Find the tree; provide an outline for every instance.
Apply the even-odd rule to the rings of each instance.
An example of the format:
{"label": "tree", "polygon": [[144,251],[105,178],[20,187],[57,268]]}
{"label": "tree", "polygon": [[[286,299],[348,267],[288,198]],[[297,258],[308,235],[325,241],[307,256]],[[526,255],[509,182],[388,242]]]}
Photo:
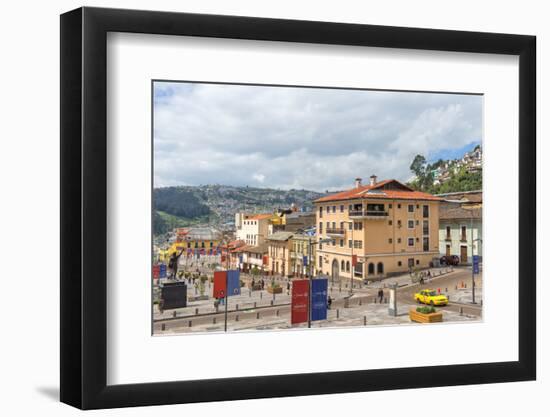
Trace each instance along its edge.
{"label": "tree", "polygon": [[426,160],[424,156],[419,154],[417,154],[414,159],[410,166],[410,170],[419,178],[423,176],[425,174]]}

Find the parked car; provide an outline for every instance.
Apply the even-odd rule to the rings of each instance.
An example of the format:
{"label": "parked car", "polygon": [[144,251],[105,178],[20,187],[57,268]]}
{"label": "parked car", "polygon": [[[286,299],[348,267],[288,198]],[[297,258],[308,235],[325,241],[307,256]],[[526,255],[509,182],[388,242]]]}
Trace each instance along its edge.
{"label": "parked car", "polygon": [[445,255],[440,258],[440,261],[441,265],[458,265],[460,262],[460,258],[456,255]]}
{"label": "parked car", "polygon": [[414,298],[418,303],[422,303],[433,306],[441,306],[447,305],[449,301],[447,296],[438,293],[434,290],[430,289],[425,289],[427,290],[422,290],[414,294]]}

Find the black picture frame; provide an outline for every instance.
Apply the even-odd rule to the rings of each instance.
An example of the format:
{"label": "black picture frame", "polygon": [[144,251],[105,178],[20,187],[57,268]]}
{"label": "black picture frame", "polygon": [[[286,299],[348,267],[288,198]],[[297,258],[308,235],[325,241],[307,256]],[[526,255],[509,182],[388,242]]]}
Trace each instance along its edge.
{"label": "black picture frame", "polygon": [[[89,409],[307,395],[534,380],[536,376],[536,132],[536,38],[532,36],[274,19],[96,8],[84,7],[61,15],[61,234],[61,401],[82,409]],[[107,92],[106,51],[108,32],[121,32],[277,41],[514,55],[519,56],[519,294],[519,361],[474,364],[247,377],[107,386],[107,286],[106,280],[107,248],[107,121],[106,100]]]}

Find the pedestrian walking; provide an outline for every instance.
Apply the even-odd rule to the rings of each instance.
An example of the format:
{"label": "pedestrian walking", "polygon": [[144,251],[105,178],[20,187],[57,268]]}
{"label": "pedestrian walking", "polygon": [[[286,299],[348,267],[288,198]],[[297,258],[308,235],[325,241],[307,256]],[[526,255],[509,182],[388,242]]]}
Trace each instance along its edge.
{"label": "pedestrian walking", "polygon": [[327,308],[330,309],[331,309],[332,302],[332,298],[329,296],[328,295]]}
{"label": "pedestrian walking", "polygon": [[384,292],[382,288],[380,288],[378,292],[379,303],[382,303],[384,296]]}

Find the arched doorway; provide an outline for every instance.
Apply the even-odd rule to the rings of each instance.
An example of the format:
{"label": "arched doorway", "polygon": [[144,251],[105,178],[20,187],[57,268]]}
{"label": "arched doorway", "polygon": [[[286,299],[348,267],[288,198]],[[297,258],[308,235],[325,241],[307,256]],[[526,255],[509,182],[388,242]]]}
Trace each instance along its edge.
{"label": "arched doorway", "polygon": [[384,266],[382,262],[379,262],[377,265],[377,274],[383,274],[384,272]]}
{"label": "arched doorway", "polygon": [[334,283],[336,279],[337,280],[339,281],[339,264],[337,260],[335,258],[332,263],[331,274],[332,279],[332,283]]}
{"label": "arched doorway", "polygon": [[373,275],[375,270],[375,266],[374,263],[369,263],[368,266],[368,275]]}

